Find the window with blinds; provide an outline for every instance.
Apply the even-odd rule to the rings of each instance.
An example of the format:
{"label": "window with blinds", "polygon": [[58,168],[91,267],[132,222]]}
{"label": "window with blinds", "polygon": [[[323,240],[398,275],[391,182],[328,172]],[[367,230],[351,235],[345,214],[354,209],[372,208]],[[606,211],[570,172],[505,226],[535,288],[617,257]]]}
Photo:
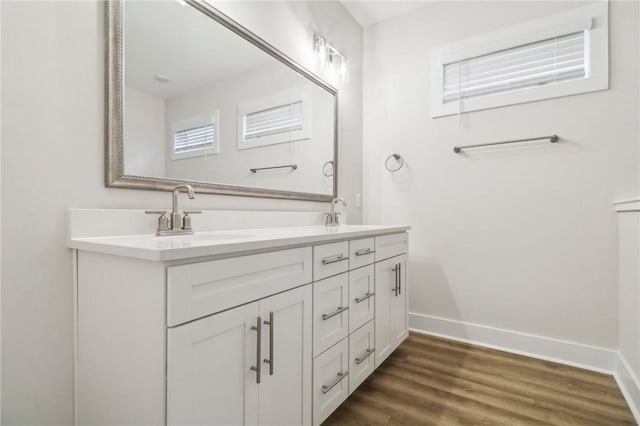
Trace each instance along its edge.
{"label": "window with blinds", "polygon": [[282,135],[289,135],[295,132],[303,130],[303,101],[298,101],[284,105],[280,105],[246,114],[243,117],[243,126],[242,137],[244,141],[251,141],[269,136]]}
{"label": "window with blinds", "polygon": [[211,148],[214,146],[215,131],[213,122],[205,125],[180,130],[174,133],[174,153],[178,154],[183,153]]}
{"label": "window with blinds", "polygon": [[431,48],[429,73],[430,113],[433,118],[556,98],[609,89],[608,18],[608,0],[598,0],[593,2],[486,32]]}
{"label": "window with blinds", "polygon": [[464,99],[479,97],[512,91],[588,78],[588,31],[580,31],[574,33],[511,48],[443,65],[443,80],[442,103],[455,102]]}

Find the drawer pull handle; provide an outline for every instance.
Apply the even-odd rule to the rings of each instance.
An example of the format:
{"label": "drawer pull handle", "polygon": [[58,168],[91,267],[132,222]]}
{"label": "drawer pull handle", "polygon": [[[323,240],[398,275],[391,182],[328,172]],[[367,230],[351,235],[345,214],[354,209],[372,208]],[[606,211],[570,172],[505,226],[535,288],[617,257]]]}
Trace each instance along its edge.
{"label": "drawer pull handle", "polygon": [[322,393],[324,394],[328,393],[331,389],[341,382],[344,377],[348,376],[349,372],[348,371],[343,373],[338,373],[336,378],[332,382],[327,385],[323,385],[322,388]]}
{"label": "drawer pull handle", "polygon": [[371,292],[371,293],[368,292],[363,296],[359,298],[355,298],[355,302],[358,303],[360,303],[370,298],[375,295],[375,292]]}
{"label": "drawer pull handle", "polygon": [[257,325],[251,327],[251,330],[257,331],[257,338],[256,361],[256,366],[252,366],[250,369],[256,372],[256,383],[259,384],[261,383],[261,361],[260,363],[261,355],[261,351],[262,329],[262,321],[260,315],[257,318]]}
{"label": "drawer pull handle", "polygon": [[322,265],[326,265],[347,260],[350,258],[348,257],[344,257],[344,256],[343,252],[338,255],[327,257],[322,259]]}
{"label": "drawer pull handle", "polygon": [[348,305],[343,307],[339,307],[333,312],[329,314],[322,314],[322,318],[323,320],[327,320],[349,309]]}
{"label": "drawer pull handle", "polygon": [[269,315],[269,320],[264,322],[265,325],[269,325],[269,359],[264,359],[263,362],[269,364],[269,375],[274,375],[274,312],[272,311]]}
{"label": "drawer pull handle", "polygon": [[360,357],[355,358],[355,362],[357,366],[358,365],[365,361],[371,354],[375,352],[375,348],[371,348],[373,349],[367,349],[365,353]]}
{"label": "drawer pull handle", "polygon": [[361,256],[375,253],[375,250],[371,250],[371,248],[367,248],[365,249],[357,250],[355,253],[356,256]]}

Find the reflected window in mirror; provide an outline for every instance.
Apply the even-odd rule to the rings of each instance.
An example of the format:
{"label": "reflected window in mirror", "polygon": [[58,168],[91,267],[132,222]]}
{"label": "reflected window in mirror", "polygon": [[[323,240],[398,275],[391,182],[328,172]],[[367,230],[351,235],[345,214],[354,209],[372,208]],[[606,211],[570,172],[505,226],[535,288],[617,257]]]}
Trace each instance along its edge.
{"label": "reflected window in mirror", "polygon": [[167,139],[171,141],[170,151],[172,160],[177,160],[185,158],[202,157],[206,159],[208,155],[219,154],[218,130],[219,126],[219,111],[215,110],[214,112],[178,121],[171,123],[171,137]]}
{"label": "reflected window in mirror", "polygon": [[309,88],[299,88],[274,94],[240,104],[238,116],[239,120],[239,130],[238,149],[245,149],[281,143],[308,140],[311,136],[311,96]]}

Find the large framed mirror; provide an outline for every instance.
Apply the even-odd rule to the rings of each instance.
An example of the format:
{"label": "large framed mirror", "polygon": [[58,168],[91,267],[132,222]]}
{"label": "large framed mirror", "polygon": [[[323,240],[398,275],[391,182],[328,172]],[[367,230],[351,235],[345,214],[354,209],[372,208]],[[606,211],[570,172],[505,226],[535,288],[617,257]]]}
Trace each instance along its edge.
{"label": "large framed mirror", "polygon": [[338,94],[336,89],[233,20],[202,0],[144,2],[132,0],[105,1],[107,37],[106,78],[106,185],[110,187],[167,190],[184,183],[191,184],[197,192],[218,194],[318,201],[329,201],[337,195],[337,118]]}

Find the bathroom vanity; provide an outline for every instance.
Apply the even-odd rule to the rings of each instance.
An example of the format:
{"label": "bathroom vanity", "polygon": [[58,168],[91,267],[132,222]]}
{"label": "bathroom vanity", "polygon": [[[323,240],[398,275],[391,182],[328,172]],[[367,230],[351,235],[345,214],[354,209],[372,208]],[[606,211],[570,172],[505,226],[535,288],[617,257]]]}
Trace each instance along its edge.
{"label": "bathroom vanity", "polygon": [[74,249],[77,295],[76,424],[221,425],[239,424],[319,425],[371,374],[408,335],[407,298],[407,227],[343,226],[335,227],[311,226],[207,232],[178,237],[130,236],[69,238],[69,246]]}

